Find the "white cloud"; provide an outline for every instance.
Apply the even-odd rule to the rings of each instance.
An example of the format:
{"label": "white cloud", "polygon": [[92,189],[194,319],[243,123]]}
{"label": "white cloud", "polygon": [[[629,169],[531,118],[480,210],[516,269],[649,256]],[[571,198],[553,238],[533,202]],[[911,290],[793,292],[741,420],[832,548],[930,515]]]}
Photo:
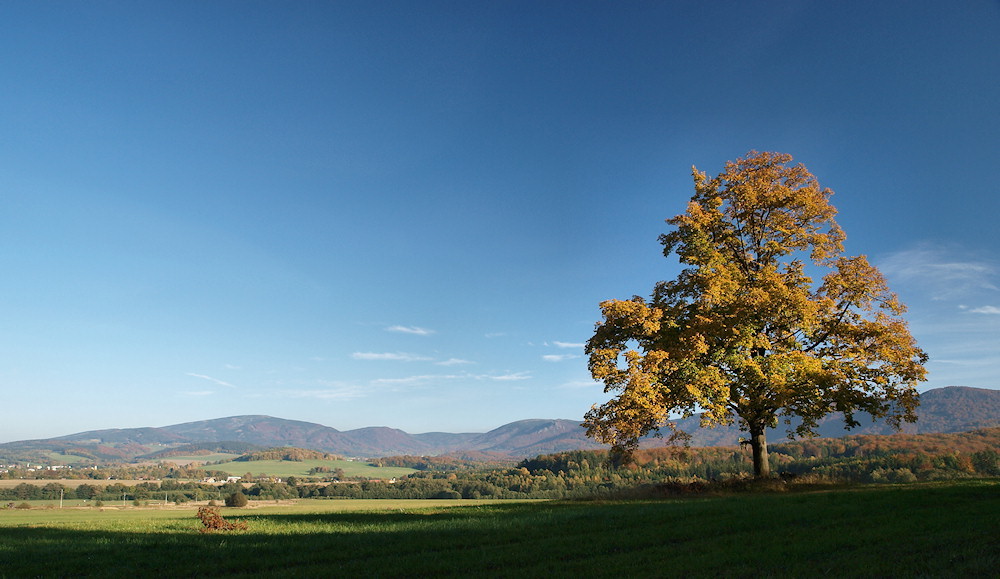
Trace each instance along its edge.
{"label": "white cloud", "polygon": [[437,374],[417,375],[399,378],[381,378],[372,380],[370,384],[379,385],[420,384],[436,381],[467,380],[481,381],[485,380],[500,381],[515,381],[531,379],[531,376],[526,372],[516,372],[497,375],[493,374],[473,374],[469,373],[455,374]]}
{"label": "white cloud", "polygon": [[917,248],[898,252],[881,261],[878,266],[886,276],[907,283],[911,283],[929,293],[931,298],[937,300],[954,299],[984,291],[998,291],[995,281],[998,270],[996,265],[984,260],[969,259],[962,251],[962,257],[954,257],[960,251],[952,248],[938,248],[924,245]]}
{"label": "white cloud", "polygon": [[560,362],[565,360],[579,358],[579,356],[571,354],[565,354],[561,355],[546,355],[542,356],[542,359],[549,362]]}
{"label": "white cloud", "polygon": [[236,388],[236,386],[224,381],[205,375],[193,373],[186,373],[186,375],[210,381],[217,384],[231,388]]}
{"label": "white cloud", "polygon": [[372,380],[372,384],[416,384],[425,383],[431,381],[438,381],[460,379],[470,377],[467,375],[417,375],[400,378],[384,378]]}
{"label": "white cloud", "polygon": [[419,361],[430,361],[432,358],[406,353],[384,353],[362,352],[356,352],[351,355],[353,359],[362,360],[391,361],[402,361],[406,362]]}
{"label": "white cloud", "polygon": [[530,379],[532,377],[526,372],[519,372],[515,373],[509,373],[502,375],[488,376],[489,379],[499,381],[517,381]]}
{"label": "white cloud", "polygon": [[450,366],[470,364],[476,364],[474,362],[467,360],[455,358],[451,358],[443,361],[436,362],[435,364],[442,366]]}
{"label": "white cloud", "polygon": [[1000,315],[1000,307],[994,306],[985,306],[977,308],[968,310],[968,313],[979,314],[996,315]]}
{"label": "white cloud", "polygon": [[280,396],[292,398],[308,398],[326,400],[347,400],[359,398],[364,396],[364,391],[356,386],[346,385],[342,386],[330,388],[311,389],[283,390],[279,392]]}
{"label": "white cloud", "polygon": [[393,332],[427,336],[434,333],[434,331],[429,329],[413,326],[394,325],[386,328],[386,331]]}
{"label": "white cloud", "polygon": [[557,347],[562,348],[566,348],[583,349],[586,345],[583,343],[571,343],[558,341],[554,341],[553,344]]}
{"label": "white cloud", "polygon": [[586,379],[582,379],[563,383],[558,387],[566,389],[580,389],[603,388],[603,384],[597,381]]}

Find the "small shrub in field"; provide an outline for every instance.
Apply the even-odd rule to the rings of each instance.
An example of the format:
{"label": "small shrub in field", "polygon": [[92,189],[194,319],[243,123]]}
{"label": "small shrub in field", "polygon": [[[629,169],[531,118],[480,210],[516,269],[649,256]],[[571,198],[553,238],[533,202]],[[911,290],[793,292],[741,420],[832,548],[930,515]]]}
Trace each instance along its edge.
{"label": "small shrub in field", "polygon": [[247,530],[247,522],[236,522],[226,521],[221,515],[217,507],[199,507],[197,514],[204,527],[199,531],[206,533],[217,531],[242,530]]}
{"label": "small shrub in field", "polygon": [[229,496],[225,500],[225,505],[228,507],[245,507],[248,503],[248,499],[246,495],[241,492],[236,492]]}
{"label": "small shrub in field", "polygon": [[15,507],[17,509],[32,509],[31,505],[26,502],[22,502]]}

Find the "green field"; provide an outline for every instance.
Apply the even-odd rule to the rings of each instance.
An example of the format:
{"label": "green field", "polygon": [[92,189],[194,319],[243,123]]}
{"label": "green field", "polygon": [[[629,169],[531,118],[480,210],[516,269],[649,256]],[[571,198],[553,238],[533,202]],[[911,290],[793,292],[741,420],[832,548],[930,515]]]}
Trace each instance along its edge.
{"label": "green field", "polygon": [[86,575],[133,577],[146,573],[174,576],[427,576],[742,577],[775,576],[995,577],[1000,566],[1000,480],[968,481],[801,492],[748,494],[656,500],[595,502],[379,501],[300,501],[295,505],[222,510],[226,518],[248,522],[249,530],[203,534],[192,509],[52,509],[0,511],[0,575],[7,577]]}
{"label": "green field", "polygon": [[318,460],[287,461],[283,460],[234,461],[202,467],[211,470],[219,470],[234,476],[241,476],[248,472],[256,476],[266,475],[286,478],[290,476],[302,477],[323,475],[309,475],[310,468],[323,467],[329,468],[331,472],[338,468],[344,470],[344,477],[360,477],[383,480],[402,477],[414,473],[415,469],[400,467],[376,467],[362,461],[332,460]]}
{"label": "green field", "polygon": [[175,455],[163,458],[157,460],[162,463],[172,463],[178,465],[185,465],[193,463],[197,463],[216,462],[224,460],[232,460],[242,455],[231,453],[211,453],[209,454]]}
{"label": "green field", "polygon": [[81,464],[92,463],[94,459],[78,455],[62,453],[60,452],[48,452],[46,455],[49,464]]}

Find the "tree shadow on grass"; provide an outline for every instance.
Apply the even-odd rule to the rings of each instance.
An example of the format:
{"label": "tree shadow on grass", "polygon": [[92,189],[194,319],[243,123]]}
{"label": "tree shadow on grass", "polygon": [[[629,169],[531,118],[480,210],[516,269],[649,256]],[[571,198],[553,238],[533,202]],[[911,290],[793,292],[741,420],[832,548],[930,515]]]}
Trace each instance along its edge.
{"label": "tree shadow on grass", "polygon": [[[462,505],[439,507],[413,507],[394,509],[387,508],[368,510],[334,511],[315,513],[271,513],[255,514],[247,513],[243,518],[247,520],[271,521],[277,523],[323,523],[332,522],[352,524],[361,524],[370,523],[375,520],[387,523],[400,523],[424,520],[443,521],[462,521],[491,516],[537,516],[541,510],[572,506],[567,503],[510,503]],[[239,517],[243,514],[229,511],[222,513],[228,517]]]}
{"label": "tree shadow on grass", "polygon": [[412,511],[400,512],[388,511],[286,514],[224,513],[228,520],[248,522],[247,531],[200,533],[201,524],[193,515],[190,531],[157,529],[154,521],[147,532],[104,530],[77,530],[46,527],[0,527],[0,574],[11,576],[74,576],[133,577],[142,572],[173,576],[246,576],[289,573],[300,575],[356,574],[364,576],[463,575],[471,571],[486,574],[503,568],[512,573],[530,561],[533,566],[542,556],[533,557],[519,546],[526,541],[541,541],[548,533],[540,527],[530,506],[494,505],[485,508],[471,507],[428,512]]}
{"label": "tree shadow on grass", "polygon": [[557,503],[481,505],[435,510],[271,514],[224,510],[225,517],[249,523],[246,531],[203,533],[192,511],[189,528],[179,528],[177,520],[151,521],[146,529],[114,529],[112,521],[100,530],[76,530],[53,527],[0,527],[0,575],[133,577],[148,573],[175,577],[292,575],[297,576],[515,576],[520,575],[649,576],[808,576],[816,572],[816,560],[843,575],[994,576],[998,559],[996,485],[960,485],[814,494],[616,503]]}
{"label": "tree shadow on grass", "polygon": [[631,512],[615,516],[605,509],[595,511],[594,504],[547,503],[482,505],[432,510],[276,514],[224,511],[226,519],[249,523],[246,531],[199,533],[201,524],[192,514],[190,530],[157,528],[154,521],[145,533],[108,530],[77,530],[43,527],[0,527],[0,574],[11,576],[77,576],[134,577],[142,572],[173,576],[255,576],[277,574],[304,576],[350,575],[391,577],[544,574],[581,573],[588,576],[611,574],[615,559],[652,546],[662,546],[662,539],[649,535],[641,519]]}

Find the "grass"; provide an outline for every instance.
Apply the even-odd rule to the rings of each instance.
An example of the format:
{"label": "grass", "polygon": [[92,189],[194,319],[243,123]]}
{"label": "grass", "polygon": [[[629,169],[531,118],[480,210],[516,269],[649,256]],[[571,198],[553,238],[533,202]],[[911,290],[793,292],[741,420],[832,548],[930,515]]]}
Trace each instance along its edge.
{"label": "grass", "polygon": [[232,453],[212,453],[208,454],[176,455],[157,459],[158,462],[165,464],[171,463],[179,465],[185,465],[193,463],[198,463],[215,462],[225,460],[231,460],[240,456],[240,454]]}
{"label": "grass", "polygon": [[376,467],[361,461],[335,460],[317,460],[294,461],[274,460],[248,461],[234,461],[203,467],[212,470],[219,470],[235,476],[241,476],[248,472],[256,476],[268,475],[279,477],[295,476],[299,477],[318,476],[309,474],[309,470],[316,467],[324,467],[329,468],[331,472],[339,468],[343,470],[346,477],[365,477],[373,479],[381,479],[400,478],[416,472],[415,469],[400,467]]}
{"label": "grass", "polygon": [[50,464],[73,464],[94,462],[93,458],[84,456],[58,452],[58,451],[47,452],[47,456]]}
{"label": "grass", "polygon": [[596,502],[382,501],[302,501],[296,505],[223,510],[224,517],[249,523],[247,532],[200,534],[193,510],[152,509],[0,511],[0,577],[88,575],[133,577],[148,572],[173,576],[369,576],[392,577],[435,576],[737,577],[792,576],[995,577],[1000,565],[1000,480],[854,488],[811,492],[766,493],[672,499]]}

